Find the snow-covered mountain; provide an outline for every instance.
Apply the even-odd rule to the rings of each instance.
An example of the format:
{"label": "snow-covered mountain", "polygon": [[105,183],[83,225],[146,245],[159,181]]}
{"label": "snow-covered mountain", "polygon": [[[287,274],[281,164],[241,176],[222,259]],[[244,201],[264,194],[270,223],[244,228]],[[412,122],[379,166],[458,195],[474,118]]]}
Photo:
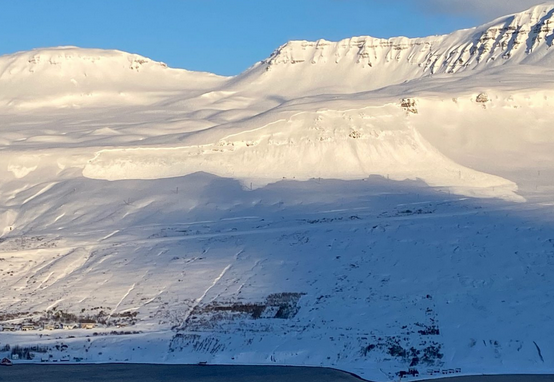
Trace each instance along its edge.
{"label": "snow-covered mountain", "polygon": [[[452,74],[467,71],[473,72],[493,67],[522,64],[551,67],[554,59],[552,53],[554,20],[553,3],[549,2],[535,7],[521,13],[503,17],[482,26],[452,33],[448,35],[417,38],[398,37],[387,39],[368,37],[355,37],[337,42],[324,41],[291,41],[277,49],[271,56],[232,80],[205,73],[193,73],[183,70],[168,69],[166,65],[135,54],[70,47],[41,49],[5,56],[0,59],[0,81],[3,98],[23,97],[27,99],[30,95],[22,85],[32,86],[39,94],[51,96],[59,91],[90,96],[92,91],[123,91],[181,89],[216,88],[227,82],[232,88],[257,87],[265,83],[264,92],[292,94],[296,95],[330,90],[348,93],[379,88],[427,76],[446,73]],[[293,90],[283,78],[296,77]]]}
{"label": "snow-covered mountain", "polygon": [[[554,25],[553,3],[545,3],[521,13],[501,18],[479,27],[460,31],[447,35],[412,39],[404,37],[381,39],[370,37],[356,37],[336,42],[322,40],[314,41],[291,41],[277,49],[271,56],[240,76],[251,82],[263,84],[274,91],[297,95],[312,92],[316,94],[323,92],[346,92],[370,90],[415,79],[444,73],[451,74],[469,71],[473,74],[478,71],[495,67],[520,64],[552,67],[554,57],[550,49],[553,43],[552,29]],[[287,82],[280,81],[284,77],[296,77],[293,89],[289,87]]]}
{"label": "snow-covered mountain", "polygon": [[[417,369],[421,376],[459,369],[464,373],[501,372],[553,372],[550,335],[552,285],[554,166],[554,73],[551,55],[553,2],[472,29],[422,39],[358,37],[338,42],[289,42],[239,76],[226,77],[175,69],[131,53],[69,47],[42,49],[0,57],[0,290],[0,326],[5,329],[25,327],[31,331],[0,332],[0,357],[12,354],[13,345],[35,346],[34,359],[83,359],[91,361],[180,362],[295,364],[338,367],[375,380],[395,379],[402,370]],[[96,330],[36,331],[39,325],[96,323]]]}
{"label": "snow-covered mountain", "polygon": [[94,102],[105,102],[109,100],[117,102],[131,102],[144,101],[138,94],[146,92],[181,91],[189,90],[195,95],[200,90],[216,86],[221,82],[222,78],[212,74],[170,69],[164,63],[156,62],[142,56],[118,51],[110,51],[95,49],[82,49],[74,47],[58,47],[15,53],[0,58],[0,101],[8,105],[23,106],[61,106]]}

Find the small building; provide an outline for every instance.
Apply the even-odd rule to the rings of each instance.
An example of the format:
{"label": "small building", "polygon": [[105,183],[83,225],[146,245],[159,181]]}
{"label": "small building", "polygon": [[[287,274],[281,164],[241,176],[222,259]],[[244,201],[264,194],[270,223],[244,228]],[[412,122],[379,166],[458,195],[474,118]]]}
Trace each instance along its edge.
{"label": "small building", "polygon": [[56,325],[52,324],[45,324],[43,327],[44,330],[52,330],[56,329]]}
{"label": "small building", "polygon": [[14,326],[4,326],[3,329],[3,331],[10,332],[14,332],[18,330],[18,328]]}
{"label": "small building", "polygon": [[0,361],[0,365],[5,366],[12,366],[13,364],[8,358],[4,358]]}
{"label": "small building", "polygon": [[82,329],[94,329],[96,326],[96,324],[92,322],[82,322],[84,323],[80,323],[81,330]]}
{"label": "small building", "polygon": [[74,324],[63,324],[62,328],[65,330],[71,330],[76,328],[78,326]]}
{"label": "small building", "polygon": [[34,326],[35,325],[30,324],[24,324],[21,326],[21,330],[24,331],[33,331],[38,329]]}

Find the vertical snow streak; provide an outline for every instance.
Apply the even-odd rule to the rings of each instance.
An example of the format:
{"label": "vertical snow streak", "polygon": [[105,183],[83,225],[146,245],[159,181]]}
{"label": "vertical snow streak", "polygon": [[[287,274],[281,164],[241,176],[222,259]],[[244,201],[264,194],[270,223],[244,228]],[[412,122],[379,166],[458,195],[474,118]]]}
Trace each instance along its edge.
{"label": "vertical snow streak", "polygon": [[110,317],[114,314],[123,301],[125,300],[135,287],[137,283],[133,283],[132,285],[120,300],[114,308],[110,314]]}
{"label": "vertical snow streak", "polygon": [[222,271],[219,275],[220,276],[216,277],[212,283],[204,292],[200,297],[196,299],[194,303],[187,313],[184,320],[183,319],[183,324],[180,326],[182,327],[187,323],[192,313],[196,308],[203,300],[213,287],[223,278],[227,271],[231,268],[232,264],[228,264]]}

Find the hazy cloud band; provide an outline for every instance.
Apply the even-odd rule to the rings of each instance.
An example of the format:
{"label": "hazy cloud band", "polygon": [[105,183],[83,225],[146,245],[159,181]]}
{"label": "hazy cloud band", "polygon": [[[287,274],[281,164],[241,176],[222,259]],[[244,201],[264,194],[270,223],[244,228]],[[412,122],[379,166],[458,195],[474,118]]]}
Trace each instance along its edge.
{"label": "hazy cloud band", "polygon": [[418,1],[431,11],[438,13],[473,16],[482,19],[488,19],[498,17],[509,14],[522,11],[538,4],[544,3],[544,1],[536,0],[411,0]]}

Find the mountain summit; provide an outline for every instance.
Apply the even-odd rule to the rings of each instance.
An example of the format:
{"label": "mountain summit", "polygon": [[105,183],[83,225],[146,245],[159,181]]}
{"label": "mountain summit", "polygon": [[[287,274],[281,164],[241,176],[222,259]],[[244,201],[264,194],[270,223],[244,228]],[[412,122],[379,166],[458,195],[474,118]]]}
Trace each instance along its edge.
{"label": "mountain summit", "polygon": [[396,69],[401,65],[408,64],[418,67],[422,74],[455,73],[465,70],[482,68],[488,65],[500,65],[508,63],[542,63],[547,66],[550,62],[545,57],[550,58],[554,37],[554,2],[533,7],[526,11],[501,18],[476,28],[458,31],[448,35],[417,38],[398,37],[387,39],[381,39],[370,37],[355,37],[337,42],[319,40],[315,42],[303,41],[291,41],[277,49],[263,64],[268,71],[283,65],[351,64],[353,61],[359,68],[371,68],[389,64]]}
{"label": "mountain summit", "polygon": [[[153,91],[201,89],[221,82],[221,77],[212,74],[172,69],[168,68],[166,64],[138,55],[115,50],[88,49],[73,47],[57,47],[26,51],[0,57],[0,99],[9,104],[18,105],[36,101],[38,105],[48,105],[50,101],[55,105],[61,106],[64,102],[73,103],[86,100],[92,102],[108,98],[112,101],[123,93],[141,93]],[[125,97],[118,97],[123,102]]]}
{"label": "mountain summit", "polygon": [[278,48],[269,58],[261,62],[254,70],[274,73],[275,77],[283,77],[295,76],[300,82],[298,86],[304,91],[311,87],[316,87],[320,90],[325,87],[345,89],[369,90],[435,74],[454,74],[462,72],[480,70],[507,65],[527,64],[551,67],[554,62],[554,57],[552,48],[554,37],[554,2],[549,2],[529,9],[523,12],[499,18],[491,22],[475,28],[453,32],[447,35],[418,38],[397,37],[385,39],[364,36],[351,38],[336,42],[320,40],[314,42],[306,41],[291,41]]}
{"label": "mountain summit", "polygon": [[95,98],[99,93],[115,95],[126,92],[141,92],[206,89],[217,86],[233,91],[256,89],[261,92],[294,97],[300,95],[329,93],[345,93],[375,89],[433,75],[459,73],[520,64],[549,67],[554,63],[554,56],[551,49],[554,39],[554,2],[549,2],[512,15],[506,16],[475,28],[453,32],[447,35],[418,38],[397,37],[386,39],[367,37],[354,37],[337,42],[324,41],[291,41],[278,48],[266,59],[234,78],[226,78],[210,74],[167,68],[165,64],[137,55],[118,51],[67,47],[40,49],[0,57],[0,98],[11,104],[17,104],[32,97],[39,98],[50,98],[54,95],[79,95],[83,98]]}
{"label": "mountain summit", "polygon": [[554,36],[554,1],[530,8],[523,12],[503,17],[478,27],[454,32],[447,35],[418,38],[397,37],[386,39],[367,37],[354,37],[337,42],[324,41],[291,41],[278,48],[267,58],[233,79],[176,69],[168,69],[165,64],[138,55],[115,51],[66,47],[39,49],[0,57],[0,99],[16,100],[28,97],[27,86],[33,88],[34,97],[56,94],[79,94],[84,97],[94,96],[95,92],[137,92],[182,89],[204,89],[215,85],[230,87],[235,91],[250,87],[262,86],[266,92],[295,96],[302,94],[318,94],[322,92],[346,92],[370,90],[432,75],[459,73],[520,64],[550,67],[554,64],[553,46]]}

